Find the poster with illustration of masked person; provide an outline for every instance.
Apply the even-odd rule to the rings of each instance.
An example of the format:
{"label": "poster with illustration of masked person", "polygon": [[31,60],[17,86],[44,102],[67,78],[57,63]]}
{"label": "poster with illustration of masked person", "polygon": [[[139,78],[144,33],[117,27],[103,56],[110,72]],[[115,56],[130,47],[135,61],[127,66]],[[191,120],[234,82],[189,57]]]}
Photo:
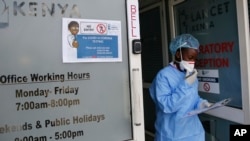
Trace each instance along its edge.
{"label": "poster with illustration of masked person", "polygon": [[120,21],[99,20],[81,19],[63,18],[63,57],[63,63],[86,62],[122,62],[121,43],[121,25]]}

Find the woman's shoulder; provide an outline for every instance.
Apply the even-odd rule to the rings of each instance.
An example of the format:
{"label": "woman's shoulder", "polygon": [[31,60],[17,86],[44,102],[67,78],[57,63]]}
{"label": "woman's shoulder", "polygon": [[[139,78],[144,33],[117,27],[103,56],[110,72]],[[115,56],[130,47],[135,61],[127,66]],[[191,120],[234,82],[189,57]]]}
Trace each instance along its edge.
{"label": "woman's shoulder", "polygon": [[158,72],[157,77],[158,79],[162,79],[167,80],[171,83],[175,83],[177,81],[178,83],[181,79],[182,81],[185,76],[185,74],[177,69],[174,65],[170,64],[169,65],[163,68]]}
{"label": "woman's shoulder", "polygon": [[170,63],[170,64],[166,66],[159,71],[159,74],[163,75],[167,75],[178,72],[178,70],[174,65]]}

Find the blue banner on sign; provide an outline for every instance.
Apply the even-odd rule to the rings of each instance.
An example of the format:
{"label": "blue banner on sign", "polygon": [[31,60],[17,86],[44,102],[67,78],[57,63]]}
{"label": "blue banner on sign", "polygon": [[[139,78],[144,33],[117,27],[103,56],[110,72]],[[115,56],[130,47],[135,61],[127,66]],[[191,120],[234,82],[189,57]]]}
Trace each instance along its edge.
{"label": "blue banner on sign", "polygon": [[219,83],[219,79],[214,77],[198,77],[199,82],[208,82],[215,83]]}
{"label": "blue banner on sign", "polygon": [[106,35],[77,35],[77,41],[79,42],[79,46],[77,49],[77,58],[118,58],[118,36]]}

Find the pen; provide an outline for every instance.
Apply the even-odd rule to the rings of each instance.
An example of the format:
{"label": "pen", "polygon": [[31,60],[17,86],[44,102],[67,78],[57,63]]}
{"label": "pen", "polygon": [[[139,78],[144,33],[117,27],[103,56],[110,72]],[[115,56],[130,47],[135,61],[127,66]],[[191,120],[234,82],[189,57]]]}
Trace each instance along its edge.
{"label": "pen", "polygon": [[191,72],[188,76],[185,77],[186,79],[191,76],[196,72],[195,71]]}

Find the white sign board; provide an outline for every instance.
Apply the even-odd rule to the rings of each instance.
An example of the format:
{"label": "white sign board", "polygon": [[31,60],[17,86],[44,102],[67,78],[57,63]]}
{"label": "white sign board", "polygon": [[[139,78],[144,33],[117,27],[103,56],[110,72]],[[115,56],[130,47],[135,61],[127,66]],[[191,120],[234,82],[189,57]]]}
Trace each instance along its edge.
{"label": "white sign board", "polygon": [[202,69],[198,70],[199,89],[199,91],[209,93],[220,94],[220,90],[219,75],[218,70],[200,70]]}
{"label": "white sign board", "polygon": [[[141,71],[140,63],[130,67],[129,49],[126,12],[126,3],[122,0],[112,0],[98,1],[80,0],[55,0],[51,1],[43,0],[24,1],[8,0],[2,0],[0,3],[0,63],[1,67],[0,80],[0,89],[1,93],[0,106],[0,141],[61,141],[66,140],[83,141],[114,141],[135,140],[144,140],[143,111],[142,98],[136,99],[141,102],[139,106],[131,104],[135,94],[143,95],[137,90],[132,97],[131,82],[131,76],[130,72],[131,68],[136,68]],[[140,124],[135,124],[134,113],[134,109],[141,112],[136,116]],[[130,59],[135,62],[141,58],[139,54],[136,58]],[[141,82],[141,76],[136,76],[136,82]],[[134,10],[138,10],[138,3],[133,4]],[[142,85],[134,84],[139,91]],[[3,21],[1,15],[7,16],[7,22],[5,17]],[[71,33],[69,29],[73,29]]]}
{"label": "white sign board", "polygon": [[63,18],[62,28],[63,60],[64,63],[77,62],[115,62],[122,61],[121,42],[121,25],[120,21],[95,20]]}

